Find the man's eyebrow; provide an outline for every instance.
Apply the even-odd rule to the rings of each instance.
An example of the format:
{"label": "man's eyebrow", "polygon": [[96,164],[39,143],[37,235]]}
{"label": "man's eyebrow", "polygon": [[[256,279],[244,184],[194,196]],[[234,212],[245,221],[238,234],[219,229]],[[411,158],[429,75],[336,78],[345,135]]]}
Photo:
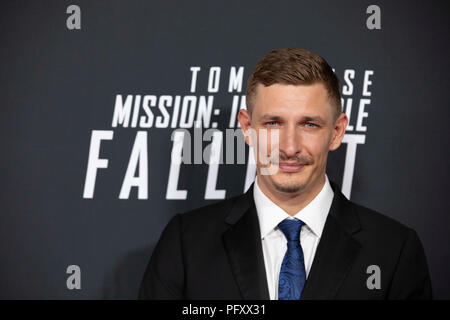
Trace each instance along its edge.
{"label": "man's eyebrow", "polygon": [[319,116],[305,116],[300,120],[305,121],[310,121],[324,124],[325,123],[327,122],[322,118]]}
{"label": "man's eyebrow", "polygon": [[[322,118],[319,116],[303,116],[301,119],[302,122],[305,122],[310,121],[319,123],[323,124],[327,122]],[[264,121],[266,120],[277,121],[283,120],[283,118],[279,116],[268,114],[261,116],[261,120]]]}
{"label": "man's eyebrow", "polygon": [[274,115],[268,114],[262,115],[261,120],[265,121],[263,120],[282,120],[282,117]]}

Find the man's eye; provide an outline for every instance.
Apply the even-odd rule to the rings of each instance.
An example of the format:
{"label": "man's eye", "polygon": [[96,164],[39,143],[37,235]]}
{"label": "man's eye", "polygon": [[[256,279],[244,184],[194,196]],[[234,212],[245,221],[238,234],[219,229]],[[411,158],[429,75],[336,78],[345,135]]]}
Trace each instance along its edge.
{"label": "man's eye", "polygon": [[278,123],[275,121],[268,121],[270,122],[266,122],[265,124],[271,126],[275,125]]}
{"label": "man's eye", "polygon": [[316,124],[312,123],[307,123],[305,124],[311,128],[318,127]]}

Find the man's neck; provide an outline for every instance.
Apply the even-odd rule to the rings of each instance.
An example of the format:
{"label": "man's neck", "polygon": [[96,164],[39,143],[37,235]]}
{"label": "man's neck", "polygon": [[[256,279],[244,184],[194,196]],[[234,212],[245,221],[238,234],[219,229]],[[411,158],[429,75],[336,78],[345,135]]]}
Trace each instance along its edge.
{"label": "man's neck", "polygon": [[311,188],[300,193],[286,193],[277,191],[272,188],[268,188],[262,179],[259,179],[259,174],[257,177],[257,181],[258,185],[261,190],[269,199],[286,212],[290,215],[293,216],[308,205],[320,192],[325,184],[325,173],[320,180],[319,178],[319,183],[317,183]]}

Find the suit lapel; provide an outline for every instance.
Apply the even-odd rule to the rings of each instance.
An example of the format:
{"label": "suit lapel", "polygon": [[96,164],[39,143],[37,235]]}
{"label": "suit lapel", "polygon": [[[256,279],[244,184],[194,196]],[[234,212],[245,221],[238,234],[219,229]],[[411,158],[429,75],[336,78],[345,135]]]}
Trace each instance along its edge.
{"label": "suit lapel", "polygon": [[[347,275],[354,260],[359,252],[360,246],[357,241],[351,236],[360,229],[359,221],[352,205],[341,192],[338,186],[330,180],[331,186],[335,194],[333,200],[315,256],[302,296],[302,300],[317,299],[333,299],[336,295],[340,286]],[[226,220],[230,227],[223,235],[223,242],[233,274],[244,299],[270,299],[267,282],[258,218],[253,198],[253,184],[245,194],[237,198]]]}
{"label": "suit lapel", "polygon": [[245,194],[237,199],[231,211],[226,220],[230,227],[223,235],[223,243],[228,256],[229,262],[237,284],[244,299],[251,299],[256,300],[261,299],[266,300],[270,299],[268,288],[261,242],[261,236],[257,214],[253,199],[253,184]]}
{"label": "suit lapel", "polygon": [[353,239],[352,234],[356,233],[360,228],[359,222],[356,214],[351,204],[340,191],[338,186],[330,181],[335,194],[333,200],[324,228],[321,239],[317,248],[314,260],[302,295],[302,299],[333,299],[336,295],[340,286],[347,275],[353,262],[359,251],[360,246],[357,241]]}

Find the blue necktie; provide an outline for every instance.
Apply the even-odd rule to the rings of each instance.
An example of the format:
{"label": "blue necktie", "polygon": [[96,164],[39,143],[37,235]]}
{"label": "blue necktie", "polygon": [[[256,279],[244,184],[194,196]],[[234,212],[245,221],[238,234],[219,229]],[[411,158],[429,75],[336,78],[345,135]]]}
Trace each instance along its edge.
{"label": "blue necktie", "polygon": [[304,263],[304,257],[301,245],[300,244],[300,234],[301,228],[304,224],[303,221],[296,219],[284,219],[278,226],[284,234],[287,240],[287,250],[282,263],[279,279],[278,290],[278,300],[299,300],[301,296],[306,280],[306,275]]}

